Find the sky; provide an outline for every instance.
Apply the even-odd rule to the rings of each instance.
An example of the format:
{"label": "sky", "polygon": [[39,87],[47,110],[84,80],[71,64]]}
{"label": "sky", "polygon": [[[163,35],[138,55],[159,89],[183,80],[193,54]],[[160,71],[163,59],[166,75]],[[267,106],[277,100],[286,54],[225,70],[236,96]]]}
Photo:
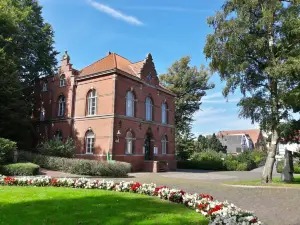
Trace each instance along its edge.
{"label": "sky", "polygon": [[[133,62],[143,60],[150,51],[152,55],[158,74],[166,73],[172,63],[187,55],[191,57],[191,65],[199,67],[203,64],[206,68],[209,63],[203,52],[207,35],[213,32],[206,22],[208,17],[214,15],[216,11],[220,9],[225,0],[200,0],[154,0],[150,1],[132,0],[38,0],[43,7],[43,14],[45,21],[51,24],[55,33],[55,47],[57,51],[61,52],[60,56],[67,50],[74,68],[81,69],[105,56],[110,51],[123,56]],[[202,99],[201,109],[195,113],[192,131],[196,136],[216,133],[221,130],[244,129],[258,128],[251,121],[239,118],[237,103],[241,95],[237,92],[226,100],[222,95],[222,90],[225,85],[220,79],[217,73],[208,81],[215,84],[215,88],[207,92],[207,96]]]}

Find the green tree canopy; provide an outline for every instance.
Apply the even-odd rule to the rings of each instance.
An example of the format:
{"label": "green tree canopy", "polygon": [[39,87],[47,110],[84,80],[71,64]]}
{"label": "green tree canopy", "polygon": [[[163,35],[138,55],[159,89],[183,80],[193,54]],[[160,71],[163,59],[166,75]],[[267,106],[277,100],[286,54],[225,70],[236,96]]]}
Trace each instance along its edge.
{"label": "green tree canopy", "polygon": [[272,137],[271,146],[263,175],[263,182],[272,182],[272,171],[275,160],[275,155],[279,137],[278,132],[280,121],[289,119],[291,106],[286,103],[287,93],[293,92],[294,89],[299,87],[300,75],[300,18],[299,20],[300,9],[299,0],[251,0],[247,1],[237,0],[227,0],[220,11],[215,16],[208,18],[208,23],[214,30],[213,34],[208,35],[204,52],[210,60],[211,58],[210,67],[213,71],[218,72],[222,80],[226,80],[226,86],[223,91],[225,97],[239,89],[243,96],[238,105],[240,108],[240,115],[260,124],[261,128],[272,132]]}
{"label": "green tree canopy", "polygon": [[1,71],[0,76],[0,94],[1,98],[0,103],[0,136],[19,141],[23,138],[28,139],[28,129],[30,129],[30,117],[33,104],[33,91],[36,79],[42,76],[53,74],[56,64],[56,58],[57,53],[53,47],[53,32],[51,26],[43,20],[41,13],[41,6],[39,6],[38,1],[30,0],[0,0],[0,67]]}
{"label": "green tree canopy", "polygon": [[166,74],[161,74],[160,77],[161,82],[171,91],[176,94],[175,103],[175,116],[176,132],[185,133],[190,131],[192,120],[193,122],[193,114],[200,108],[201,102],[201,98],[206,95],[206,91],[213,88],[214,85],[208,83],[210,76],[208,71],[204,69],[204,65],[199,69],[196,67],[190,65],[191,58],[187,56],[182,58],[178,61],[174,62]]}

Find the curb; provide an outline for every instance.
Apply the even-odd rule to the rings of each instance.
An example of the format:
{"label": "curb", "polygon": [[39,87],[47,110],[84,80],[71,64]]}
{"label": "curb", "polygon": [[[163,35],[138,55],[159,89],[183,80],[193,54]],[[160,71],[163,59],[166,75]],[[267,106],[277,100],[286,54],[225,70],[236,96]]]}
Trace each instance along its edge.
{"label": "curb", "polygon": [[274,189],[296,189],[300,190],[300,187],[290,187],[274,186],[261,186],[245,185],[234,185],[226,184],[222,184],[222,185],[230,187],[243,188],[251,188],[249,189],[253,188],[251,189],[259,188],[263,188],[267,189],[265,188]]}

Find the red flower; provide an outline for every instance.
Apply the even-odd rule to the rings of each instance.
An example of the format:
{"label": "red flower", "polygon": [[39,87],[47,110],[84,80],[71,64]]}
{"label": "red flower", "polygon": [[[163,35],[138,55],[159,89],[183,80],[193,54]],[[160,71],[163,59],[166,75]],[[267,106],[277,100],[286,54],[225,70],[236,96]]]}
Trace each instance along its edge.
{"label": "red flower", "polygon": [[9,177],[5,177],[4,180],[5,184],[9,185],[13,185],[15,181],[15,178]]}
{"label": "red flower", "polygon": [[249,222],[256,223],[257,221],[257,219],[255,218],[253,219]]}
{"label": "red flower", "polygon": [[131,190],[134,192],[138,191],[136,190],[142,185],[138,182],[137,182],[131,186]]}
{"label": "red flower", "polygon": [[208,215],[212,215],[211,214],[218,211],[222,209],[223,205],[224,204],[219,204],[221,205],[217,205],[212,209],[208,212]]}
{"label": "red flower", "polygon": [[57,185],[57,179],[53,179],[55,178],[51,179],[51,184],[55,186]]}
{"label": "red flower", "polygon": [[198,195],[202,197],[200,198],[205,198],[211,200],[212,202],[213,198],[211,195],[207,194],[208,195],[202,194],[200,194]]}

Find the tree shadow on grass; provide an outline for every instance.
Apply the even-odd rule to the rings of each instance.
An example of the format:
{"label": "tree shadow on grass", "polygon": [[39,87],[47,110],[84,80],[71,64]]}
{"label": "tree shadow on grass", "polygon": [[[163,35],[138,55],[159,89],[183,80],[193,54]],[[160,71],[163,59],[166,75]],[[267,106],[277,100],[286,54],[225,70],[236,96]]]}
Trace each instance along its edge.
{"label": "tree shadow on grass", "polygon": [[[109,191],[93,190],[68,189],[64,188],[34,188],[30,194],[26,193],[29,188],[23,188],[25,195],[18,191],[11,201],[5,201],[0,200],[0,224],[24,225],[59,224],[97,224],[106,225],[110,224],[114,225],[129,224],[175,224],[208,225],[207,219],[198,214],[194,211],[186,208],[182,205],[163,201],[158,198],[126,193],[118,193]],[[14,193],[13,187],[9,194]],[[0,192],[0,199],[3,197]]]}

